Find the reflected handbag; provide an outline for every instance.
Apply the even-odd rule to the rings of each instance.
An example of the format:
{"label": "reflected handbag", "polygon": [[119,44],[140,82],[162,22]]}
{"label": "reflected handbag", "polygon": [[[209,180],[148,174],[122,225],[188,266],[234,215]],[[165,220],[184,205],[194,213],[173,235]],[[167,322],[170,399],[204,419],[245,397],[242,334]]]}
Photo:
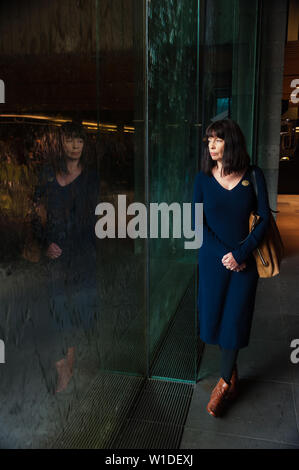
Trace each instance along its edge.
{"label": "reflected handbag", "polygon": [[[278,275],[280,271],[280,266],[283,256],[284,249],[283,244],[277,225],[271,212],[278,212],[271,209],[268,227],[264,237],[259,246],[254,250],[253,254],[255,258],[259,277],[264,278],[269,278]],[[259,222],[260,216],[254,212],[251,212],[249,219],[249,231],[251,232]],[[251,173],[254,190],[257,198],[258,196],[258,192],[254,168]]]}

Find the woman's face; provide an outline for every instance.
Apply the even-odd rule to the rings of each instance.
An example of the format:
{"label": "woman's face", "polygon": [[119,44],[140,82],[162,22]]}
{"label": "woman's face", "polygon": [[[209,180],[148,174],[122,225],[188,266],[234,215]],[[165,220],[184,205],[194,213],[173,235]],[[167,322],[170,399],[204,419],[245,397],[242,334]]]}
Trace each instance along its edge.
{"label": "woman's face", "polygon": [[77,160],[79,161],[81,157],[84,145],[84,143],[83,139],[79,137],[75,137],[63,136],[62,139],[63,147],[67,157],[73,160]]}
{"label": "woman's face", "polygon": [[224,140],[216,136],[212,136],[208,137],[208,146],[210,155],[213,161],[221,161],[223,156],[225,144]]}

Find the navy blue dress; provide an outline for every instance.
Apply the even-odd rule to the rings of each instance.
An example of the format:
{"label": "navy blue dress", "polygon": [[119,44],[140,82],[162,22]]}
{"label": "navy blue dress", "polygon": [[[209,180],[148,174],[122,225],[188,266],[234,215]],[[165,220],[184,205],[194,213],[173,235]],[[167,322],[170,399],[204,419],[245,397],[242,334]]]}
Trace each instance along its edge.
{"label": "navy blue dress", "polygon": [[[199,251],[198,261],[199,265],[199,289],[198,293],[199,333],[202,340],[209,344],[217,344],[226,349],[239,349],[247,346],[249,342],[258,276],[255,260],[252,253],[262,240],[268,225],[270,213],[267,189],[265,180],[262,170],[254,165],[258,190],[258,201],[256,198],[252,182],[250,180],[250,167],[246,172],[238,184],[231,190],[225,189],[213,176],[200,172],[196,175],[193,202],[202,202],[204,219],[203,226],[203,243]],[[238,263],[246,262],[247,266],[243,271],[237,272],[226,269],[221,260],[225,254],[231,252]],[[247,237],[249,231],[249,218],[250,212],[255,209],[261,217],[261,221],[243,244],[239,243]]]}

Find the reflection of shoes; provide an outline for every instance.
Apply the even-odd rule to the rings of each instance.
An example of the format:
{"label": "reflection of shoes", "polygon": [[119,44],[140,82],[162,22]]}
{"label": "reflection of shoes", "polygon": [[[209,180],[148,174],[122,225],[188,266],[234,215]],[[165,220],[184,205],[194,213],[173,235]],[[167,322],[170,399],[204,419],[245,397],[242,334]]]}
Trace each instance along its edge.
{"label": "reflection of shoes", "polygon": [[63,391],[67,388],[68,384],[72,377],[72,372],[68,364],[65,359],[59,360],[61,361],[56,362],[56,367],[58,375],[57,387],[56,388],[56,393]]}
{"label": "reflection of shoes", "polygon": [[235,399],[238,393],[239,380],[238,375],[237,366],[235,366],[232,374],[231,381],[230,380],[231,385],[229,389],[227,398],[230,400],[231,400]]}
{"label": "reflection of shoes", "polygon": [[230,390],[230,385],[228,384],[221,378],[218,382],[216,386],[213,390],[211,394],[210,400],[207,406],[207,410],[209,414],[215,417],[217,417],[220,415],[224,405],[227,399],[229,388]]}

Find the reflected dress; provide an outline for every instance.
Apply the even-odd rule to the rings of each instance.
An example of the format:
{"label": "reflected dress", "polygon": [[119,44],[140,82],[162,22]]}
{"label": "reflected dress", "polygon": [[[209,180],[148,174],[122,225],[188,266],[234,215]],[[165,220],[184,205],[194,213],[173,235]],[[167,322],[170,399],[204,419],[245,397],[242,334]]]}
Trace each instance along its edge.
{"label": "reflected dress", "polygon": [[[210,344],[217,344],[226,349],[238,349],[246,347],[249,342],[258,278],[258,274],[254,257],[252,253],[262,240],[268,225],[270,212],[266,182],[262,171],[259,167],[254,166],[258,191],[258,198],[256,198],[253,185],[250,178],[250,167],[236,186],[230,190],[226,189],[211,175],[200,172],[196,175],[193,202],[203,203],[203,243],[198,253],[199,275],[198,300],[199,326],[199,335],[204,342]],[[246,267],[243,271],[235,272],[227,269],[222,263],[223,256],[231,251],[238,264],[246,261]],[[249,231],[249,216],[251,211],[256,209],[261,218],[260,222],[244,243],[239,243],[247,237]]]}
{"label": "reflected dress", "polygon": [[98,308],[96,286],[96,263],[95,208],[98,202],[99,179],[95,170],[86,169],[70,183],[65,186],[60,185],[52,168],[47,167],[42,172],[39,183],[35,193],[35,202],[44,204],[47,212],[47,220],[45,228],[39,227],[39,237],[45,250],[52,243],[56,243],[62,250],[62,254],[56,259],[46,259],[46,267],[48,283],[48,297],[50,304],[50,310],[51,324],[47,323],[48,336],[55,339],[51,347],[52,351],[56,350],[55,357],[60,358],[62,353],[66,352],[68,347],[73,345],[75,332],[80,330],[89,331],[93,328],[96,315]]}

